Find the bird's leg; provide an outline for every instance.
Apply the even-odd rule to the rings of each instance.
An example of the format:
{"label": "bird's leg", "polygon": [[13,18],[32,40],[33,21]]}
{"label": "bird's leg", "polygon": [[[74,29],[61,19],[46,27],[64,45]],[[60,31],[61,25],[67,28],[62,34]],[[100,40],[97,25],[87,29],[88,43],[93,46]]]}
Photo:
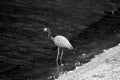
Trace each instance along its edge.
{"label": "bird's leg", "polygon": [[59,53],[60,47],[58,47],[58,52],[56,61],[58,64]]}
{"label": "bird's leg", "polygon": [[61,65],[63,65],[62,62],[63,51],[63,47],[62,50],[60,58]]}

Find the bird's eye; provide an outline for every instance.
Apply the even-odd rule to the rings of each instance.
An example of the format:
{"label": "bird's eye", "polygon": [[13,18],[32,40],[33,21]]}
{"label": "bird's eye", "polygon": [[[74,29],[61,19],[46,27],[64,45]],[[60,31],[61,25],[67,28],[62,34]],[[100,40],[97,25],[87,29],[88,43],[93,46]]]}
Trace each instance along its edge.
{"label": "bird's eye", "polygon": [[47,31],[47,28],[44,28],[44,31]]}

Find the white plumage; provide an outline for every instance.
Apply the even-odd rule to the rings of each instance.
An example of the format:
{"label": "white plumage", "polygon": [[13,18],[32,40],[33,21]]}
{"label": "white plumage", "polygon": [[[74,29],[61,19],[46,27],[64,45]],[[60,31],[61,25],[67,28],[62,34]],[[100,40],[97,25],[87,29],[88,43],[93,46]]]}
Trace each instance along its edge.
{"label": "white plumage", "polygon": [[72,46],[68,40],[68,39],[63,36],[59,35],[57,35],[54,39],[54,41],[55,45],[62,48],[66,48],[70,50],[74,49],[73,48]]}
{"label": "white plumage", "polygon": [[57,59],[56,60],[58,64],[59,52],[60,54],[60,48],[62,48],[62,50],[60,58],[61,63],[62,63],[61,59],[62,61],[63,52],[63,48],[66,48],[70,50],[73,50],[73,48],[71,44],[68,40],[68,39],[63,36],[59,35],[58,35],[54,37],[51,36],[51,32],[49,28],[44,28],[44,31],[47,32],[48,32],[48,38],[49,36],[51,40],[54,41],[55,45],[58,46],[58,50]]}

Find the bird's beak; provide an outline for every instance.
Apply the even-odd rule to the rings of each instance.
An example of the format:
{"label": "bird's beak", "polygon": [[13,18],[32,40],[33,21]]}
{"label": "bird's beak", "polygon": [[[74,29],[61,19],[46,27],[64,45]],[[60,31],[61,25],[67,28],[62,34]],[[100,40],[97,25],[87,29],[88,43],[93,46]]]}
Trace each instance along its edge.
{"label": "bird's beak", "polygon": [[43,32],[45,32],[45,29],[43,29]]}
{"label": "bird's beak", "polygon": [[45,32],[45,30],[42,31]]}

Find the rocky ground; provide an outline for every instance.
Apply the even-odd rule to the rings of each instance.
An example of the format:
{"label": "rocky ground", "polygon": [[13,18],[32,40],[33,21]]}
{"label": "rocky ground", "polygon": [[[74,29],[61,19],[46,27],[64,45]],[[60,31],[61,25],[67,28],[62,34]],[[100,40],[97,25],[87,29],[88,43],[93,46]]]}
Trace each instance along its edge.
{"label": "rocky ground", "polygon": [[67,73],[62,75],[57,79],[54,80],[120,80],[120,45],[117,46],[112,48],[111,48],[107,50],[103,50],[105,51],[99,55],[98,55],[89,62],[81,66],[76,68],[75,70],[68,72]]}

